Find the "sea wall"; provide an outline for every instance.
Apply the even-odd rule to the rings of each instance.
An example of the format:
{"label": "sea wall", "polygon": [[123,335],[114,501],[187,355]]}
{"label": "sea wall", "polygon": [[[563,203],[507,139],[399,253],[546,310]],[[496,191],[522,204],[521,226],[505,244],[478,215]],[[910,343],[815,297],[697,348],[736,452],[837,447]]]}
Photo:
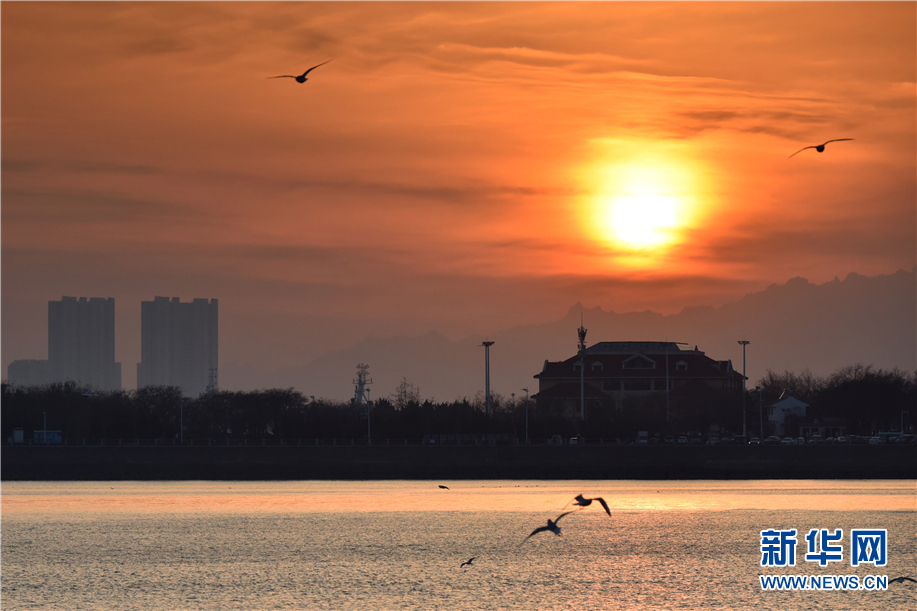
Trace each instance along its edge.
{"label": "sea wall", "polygon": [[24,480],[306,480],[336,479],[353,480],[410,479],[450,480],[461,479],[917,479],[917,445],[845,446],[646,446],[624,445],[546,446],[497,445],[457,446],[398,445],[348,446],[70,446],[4,445],[0,450],[0,478],[5,481]]}

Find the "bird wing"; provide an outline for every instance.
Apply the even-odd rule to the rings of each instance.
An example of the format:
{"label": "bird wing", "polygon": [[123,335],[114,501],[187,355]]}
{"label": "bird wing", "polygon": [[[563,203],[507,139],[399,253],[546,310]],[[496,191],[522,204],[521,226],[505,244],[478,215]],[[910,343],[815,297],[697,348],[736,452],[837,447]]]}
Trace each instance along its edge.
{"label": "bird wing", "polygon": [[448,487],[443,485],[439,485],[440,490],[441,489],[444,489],[449,490],[449,488]]}
{"label": "bird wing", "polygon": [[560,520],[563,517],[572,513],[575,513],[572,511],[568,511],[570,512],[565,512],[561,514],[554,520],[554,524],[557,524]]}
{"label": "bird wing", "polygon": [[312,67],[304,72],[302,76],[305,76],[310,72],[316,68],[320,66],[330,62],[332,60],[327,61]]}
{"label": "bird wing", "polygon": [[543,532],[551,529],[550,528],[549,526],[543,526],[535,529],[527,536],[525,540],[526,540],[531,537],[540,532]]}
{"label": "bird wing", "polygon": [[605,510],[606,512],[610,517],[610,510],[607,504],[604,500],[603,498],[596,498],[592,500],[594,500],[598,501],[602,506]]}
{"label": "bird wing", "polygon": [[854,140],[851,138],[842,138],[840,139],[835,139],[827,141],[821,146],[823,146],[828,143],[832,142],[843,141],[847,141]]}
{"label": "bird wing", "polygon": [[265,77],[269,79],[280,78],[297,78],[296,76],[290,75],[278,75],[280,76]]}
{"label": "bird wing", "polygon": [[808,146],[803,148],[796,152],[792,154],[789,158],[791,158],[800,152],[801,152],[804,150],[811,148],[817,148],[816,144],[812,146]]}

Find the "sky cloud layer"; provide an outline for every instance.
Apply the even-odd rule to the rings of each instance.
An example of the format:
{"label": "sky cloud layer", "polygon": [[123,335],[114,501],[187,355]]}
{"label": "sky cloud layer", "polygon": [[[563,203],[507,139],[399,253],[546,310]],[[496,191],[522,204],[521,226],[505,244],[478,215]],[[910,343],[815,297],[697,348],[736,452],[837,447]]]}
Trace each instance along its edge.
{"label": "sky cloud layer", "polygon": [[[370,334],[441,332],[453,338],[558,318],[577,302],[620,312],[649,309],[669,314],[691,305],[719,305],[798,275],[818,283],[853,272],[874,276],[914,267],[917,248],[917,10],[913,3],[526,3],[113,3],[5,3],[2,24],[2,359],[46,358],[46,302],[67,295],[117,298],[118,354],[129,387],[139,358],[139,303],[156,295],[220,298],[221,360],[271,367],[307,360]],[[622,209],[647,210],[661,202],[677,211],[664,243],[639,248],[625,240]],[[302,84],[269,76],[298,73],[326,61]],[[834,138],[854,138],[791,158],[793,151]]]}

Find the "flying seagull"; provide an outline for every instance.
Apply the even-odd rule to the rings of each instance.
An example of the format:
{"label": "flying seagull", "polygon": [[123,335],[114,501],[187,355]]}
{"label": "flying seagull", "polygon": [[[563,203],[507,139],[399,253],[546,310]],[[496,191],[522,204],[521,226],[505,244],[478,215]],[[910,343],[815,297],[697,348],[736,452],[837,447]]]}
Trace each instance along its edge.
{"label": "flying seagull", "polygon": [[442,485],[437,486],[441,489],[449,490],[448,486]]}
{"label": "flying seagull", "polygon": [[462,568],[466,566],[471,566],[473,561],[476,557],[471,557],[470,559],[460,565],[460,568]]}
{"label": "flying seagull", "polygon": [[604,499],[599,497],[593,498],[584,498],[582,493],[574,498],[574,501],[570,502],[581,507],[586,507],[590,505],[594,501],[598,501],[602,506],[610,517],[610,511],[608,506]]}
{"label": "flying seagull", "polygon": [[801,149],[789,157],[794,156],[800,152],[807,149],[814,148],[818,153],[824,152],[826,144],[833,142],[843,141],[847,141],[854,140],[851,138],[844,138],[840,139],[835,139],[827,141],[824,144],[808,146]]}
{"label": "flying seagull", "polygon": [[572,511],[560,514],[555,520],[548,519],[546,526],[539,527],[532,531],[524,541],[540,532],[547,531],[553,532],[556,536],[560,536],[561,530],[557,523],[565,516],[573,512]]}
{"label": "flying seagull", "polygon": [[892,583],[903,583],[904,581],[908,581],[912,582],[917,583],[917,580],[914,579],[909,577],[903,576],[902,576],[892,579],[888,580]]}
{"label": "flying seagull", "polygon": [[296,76],[292,75],[282,75],[270,77],[266,77],[271,79],[276,78],[293,78],[299,83],[304,83],[308,80],[307,75],[313,70],[318,67],[330,62],[332,60],[328,60],[311,68],[307,70],[301,75]]}

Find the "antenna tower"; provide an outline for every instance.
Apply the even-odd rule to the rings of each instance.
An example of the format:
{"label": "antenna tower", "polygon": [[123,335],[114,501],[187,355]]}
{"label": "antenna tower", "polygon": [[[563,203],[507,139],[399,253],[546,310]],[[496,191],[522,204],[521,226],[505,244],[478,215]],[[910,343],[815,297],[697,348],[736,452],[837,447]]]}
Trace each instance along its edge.
{"label": "antenna tower", "polygon": [[369,403],[367,395],[369,390],[365,387],[373,383],[371,378],[368,378],[368,373],[369,365],[361,363],[357,365],[357,378],[353,380],[355,387],[355,393],[352,401],[354,404],[361,405]]}

